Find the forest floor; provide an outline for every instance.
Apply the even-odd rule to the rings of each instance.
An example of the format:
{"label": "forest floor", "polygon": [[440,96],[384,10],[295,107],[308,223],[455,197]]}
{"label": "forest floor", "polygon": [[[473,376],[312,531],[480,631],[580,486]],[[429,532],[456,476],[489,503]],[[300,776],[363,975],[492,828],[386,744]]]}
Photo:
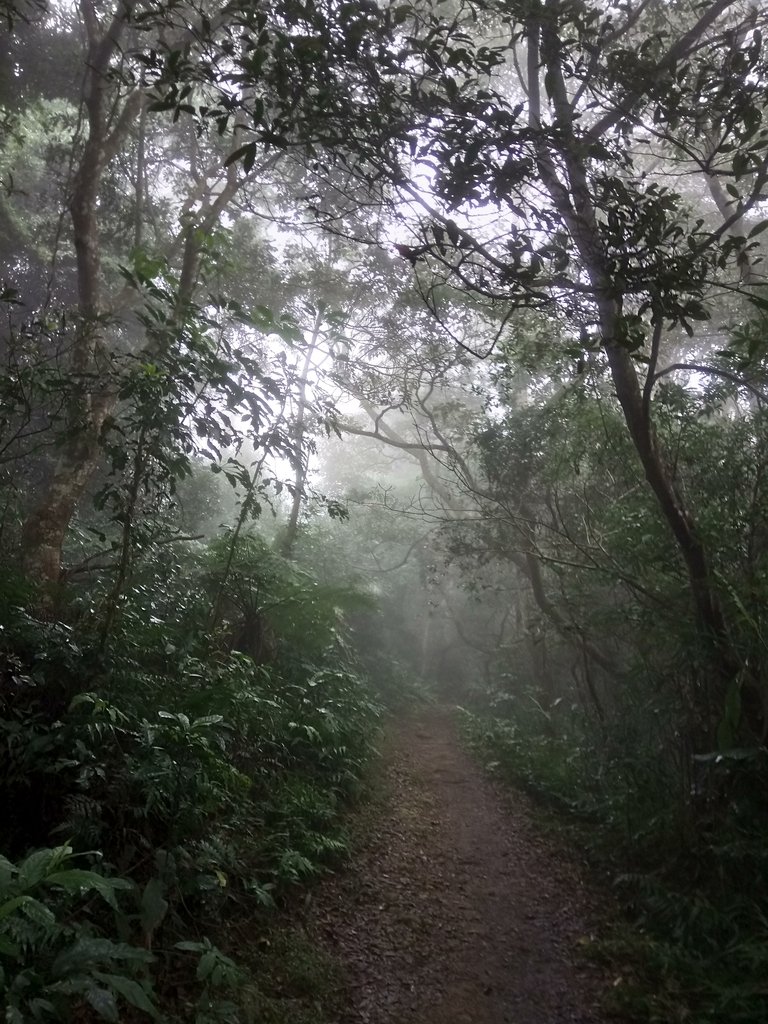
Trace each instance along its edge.
{"label": "forest floor", "polygon": [[583,947],[603,917],[600,898],[588,886],[575,854],[540,827],[526,797],[502,788],[489,779],[463,749],[451,714],[437,708],[391,726],[382,748],[384,783],[381,796],[364,815],[366,836],[347,870],[316,889],[307,910],[306,926],[313,940],[343,964],[343,1005],[338,1024],[602,1024],[599,995],[611,981],[583,956]]}

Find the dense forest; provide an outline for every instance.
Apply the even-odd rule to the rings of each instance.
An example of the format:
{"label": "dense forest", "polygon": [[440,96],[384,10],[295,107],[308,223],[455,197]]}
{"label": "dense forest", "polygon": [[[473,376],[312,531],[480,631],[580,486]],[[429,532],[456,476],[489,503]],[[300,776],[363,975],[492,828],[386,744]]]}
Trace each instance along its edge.
{"label": "dense forest", "polygon": [[365,790],[381,728],[417,700],[458,706],[465,741],[486,769],[541,799],[624,909],[625,921],[592,954],[630,966],[612,997],[623,1021],[763,1023],[768,1017],[768,304],[764,230],[768,227],[768,9],[746,0],[0,0],[0,811],[0,998],[7,1021],[297,1022],[265,981],[269,922],[347,856],[346,813]]}

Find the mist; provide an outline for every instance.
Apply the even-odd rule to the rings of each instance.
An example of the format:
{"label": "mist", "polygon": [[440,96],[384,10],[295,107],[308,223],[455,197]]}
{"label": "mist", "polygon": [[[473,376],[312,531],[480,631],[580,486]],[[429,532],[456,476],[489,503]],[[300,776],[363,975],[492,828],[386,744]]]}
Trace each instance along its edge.
{"label": "mist", "polygon": [[741,1],[602,4],[561,0],[263,3],[3,0],[0,48],[0,1001],[9,1023],[154,1020],[170,1024],[594,1024],[641,1021],[761,1024],[768,1018],[765,984],[768,563],[766,210],[768,174],[766,11]]}

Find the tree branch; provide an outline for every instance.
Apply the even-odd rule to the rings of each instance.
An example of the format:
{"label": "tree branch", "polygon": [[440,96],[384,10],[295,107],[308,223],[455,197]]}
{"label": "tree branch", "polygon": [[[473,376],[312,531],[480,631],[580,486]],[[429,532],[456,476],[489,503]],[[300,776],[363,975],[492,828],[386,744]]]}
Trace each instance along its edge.
{"label": "tree branch", "polygon": [[695,363],[674,363],[655,373],[652,379],[652,386],[658,379],[677,371],[686,371],[702,373],[706,375],[722,377],[747,390],[760,400],[768,402],[768,394],[760,390],[744,378],[732,371]]}

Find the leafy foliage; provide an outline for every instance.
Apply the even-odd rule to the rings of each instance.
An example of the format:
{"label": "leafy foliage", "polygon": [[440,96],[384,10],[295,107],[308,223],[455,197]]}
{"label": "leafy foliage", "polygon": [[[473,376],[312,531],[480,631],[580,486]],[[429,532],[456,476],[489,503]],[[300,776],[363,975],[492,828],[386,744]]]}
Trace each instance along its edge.
{"label": "leafy foliage", "polygon": [[65,1020],[73,1003],[83,1000],[104,1020],[119,1021],[121,1000],[154,1018],[158,1017],[146,971],[154,958],[148,951],[95,935],[80,919],[84,893],[96,892],[116,913],[119,909],[115,893],[132,889],[131,882],[69,865],[74,854],[71,845],[34,851],[16,866],[5,858],[0,858],[0,989],[9,1022]]}
{"label": "leafy foliage", "polygon": [[[221,547],[191,559],[166,581],[165,597],[137,580],[105,649],[97,622],[81,610],[72,626],[42,623],[6,601],[3,616],[4,695],[0,723],[4,736],[3,798],[7,808],[6,851],[25,857],[17,868],[3,860],[2,931],[9,1004],[39,1020],[62,1020],[83,999],[106,1020],[116,1020],[121,999],[150,1016],[159,1013],[166,996],[152,994],[151,976],[165,977],[173,960],[184,967],[196,953],[196,1020],[226,1019],[226,1006],[248,977],[231,957],[195,934],[204,922],[218,930],[238,907],[265,914],[291,886],[303,885],[343,857],[346,845],[338,824],[342,803],[359,790],[378,707],[354,669],[354,657],[333,604],[342,596],[327,593],[249,536],[236,557],[237,572],[225,582],[228,610],[243,611],[235,596],[258,580],[257,616],[279,607],[282,617],[274,620],[275,647],[268,660],[236,649],[232,618],[221,621],[213,635],[202,632],[212,586],[223,582],[211,569],[224,558]],[[68,836],[68,845],[56,849],[44,844],[57,835]],[[77,869],[65,863],[76,855],[89,866]],[[101,897],[100,905],[83,898],[90,891]],[[27,856],[30,841],[42,847]],[[285,615],[290,603],[299,620]]]}
{"label": "leafy foliage", "polygon": [[[768,729],[765,242],[765,11],[744,3],[606,5],[537,0],[396,3],[229,3],[223,12],[166,5],[84,3],[66,11],[11,0],[1,4],[0,140],[0,357],[0,698],[8,926],[29,938],[5,950],[25,990],[14,990],[18,1013],[81,1016],[83,1000],[108,1020],[151,994],[151,979],[179,974],[189,982],[177,1002],[201,1021],[230,1018],[241,966],[197,926],[220,928],[234,907],[269,907],[344,853],[337,812],[358,789],[378,709],[360,665],[396,696],[415,675],[476,703],[489,756],[537,792],[602,829],[647,913],[658,968],[701,943],[718,1013],[760,1020],[761,990],[734,973],[764,966],[750,939],[764,933],[762,888],[749,915],[737,879],[762,873],[766,733]],[[340,475],[362,515],[343,541],[306,524],[311,461],[354,402],[344,427],[369,445]],[[84,894],[40,879],[24,890],[29,865],[75,856]],[[389,615],[384,630],[364,619],[371,602],[346,563],[369,566]],[[291,498],[280,554],[251,525],[266,508],[280,513]],[[81,951],[67,988],[52,966],[68,942]],[[331,487],[319,501],[339,527],[347,507]],[[378,458],[410,491],[368,472]],[[181,540],[226,523],[214,543]],[[682,908],[676,915],[669,895],[684,877]],[[673,997],[648,1013],[679,1013]],[[728,951],[713,970],[715,937]],[[356,619],[359,652],[346,625]]]}
{"label": "leafy foliage", "polygon": [[[603,876],[613,876],[616,894],[628,919],[591,942],[591,954],[618,975],[609,1002],[626,1020],[649,1021],[685,1020],[758,1022],[766,1013],[766,997],[760,980],[765,964],[765,929],[768,894],[761,881],[765,870],[763,830],[766,765],[719,757],[700,762],[687,791],[680,788],[680,765],[665,747],[652,748],[653,733],[614,735],[600,738],[559,716],[556,735],[542,727],[544,715],[529,696],[496,701],[492,718],[485,713],[466,716],[466,736],[489,770],[526,789],[556,812],[560,827],[567,828],[570,839],[586,850]],[[663,711],[658,707],[645,709],[652,721]]]}

